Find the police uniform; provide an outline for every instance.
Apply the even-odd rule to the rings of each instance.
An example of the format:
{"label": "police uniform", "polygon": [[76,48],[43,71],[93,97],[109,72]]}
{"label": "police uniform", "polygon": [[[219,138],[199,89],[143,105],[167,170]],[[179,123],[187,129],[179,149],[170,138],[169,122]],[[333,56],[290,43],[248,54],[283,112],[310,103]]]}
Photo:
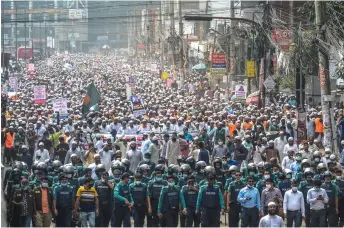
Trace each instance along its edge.
{"label": "police uniform", "polygon": [[178,225],[178,215],[179,209],[180,195],[180,191],[179,186],[176,185],[172,186],[166,186],[162,188],[158,206],[158,213],[162,213],[163,215],[163,219],[167,227],[177,227]]}
{"label": "police uniform", "polygon": [[147,213],[147,185],[144,183],[136,184],[138,183],[131,183],[129,187],[129,191],[131,198],[131,203],[133,203],[133,207],[132,209],[134,222],[134,226],[137,227],[143,227],[145,218]]}
{"label": "police uniform", "polygon": [[241,181],[236,181],[238,180],[231,182],[228,188],[228,193],[230,194],[230,198],[231,200],[229,203],[229,213],[228,215],[229,227],[238,227],[239,225],[239,219],[240,221],[239,215],[241,211],[241,205],[237,200],[238,195],[241,189],[245,187],[247,185]]}
{"label": "police uniform", "polygon": [[196,206],[198,194],[198,190],[196,191],[190,189],[188,185],[184,185],[182,188],[180,198],[181,196],[181,203],[183,208],[187,210],[185,226],[188,227],[199,227],[200,221],[199,216],[200,215],[196,214]]}
{"label": "police uniform", "polygon": [[68,183],[65,185],[59,184],[54,187],[53,192],[53,199],[56,200],[56,209],[58,213],[56,217],[55,216],[56,227],[70,227],[72,218],[73,203],[75,196],[75,191],[72,186],[71,187]]}
{"label": "police uniform", "polygon": [[338,217],[336,213],[335,199],[338,195],[337,188],[337,186],[331,182],[324,182],[321,187],[326,190],[329,200],[325,207],[326,211],[326,217],[325,222],[326,220],[329,227],[334,227],[338,225]]}
{"label": "police uniform", "polygon": [[314,187],[314,185],[313,180],[303,180],[305,181],[301,181],[298,188],[299,191],[302,192],[304,198],[305,210],[305,222],[307,227],[310,227],[310,205],[311,204],[307,203],[307,196],[308,190],[309,190]]}
{"label": "police uniform", "polygon": [[130,227],[130,212],[128,207],[125,203],[125,199],[126,200],[130,201],[129,184],[126,184],[121,181],[121,182],[116,185],[114,193],[115,202],[114,207],[113,214],[113,218],[112,220],[114,224],[110,225],[113,227],[121,227],[123,222],[123,227]]}
{"label": "police uniform", "polygon": [[226,181],[225,172],[221,169],[217,170],[216,169],[215,177],[216,181],[221,183],[223,187],[225,185]]}
{"label": "police uniform", "polygon": [[159,219],[157,215],[158,206],[161,190],[164,187],[168,185],[167,181],[165,180],[161,180],[153,179],[153,180],[149,182],[147,192],[147,194],[150,199],[151,207],[152,211],[152,215],[149,215],[147,219],[147,226],[150,227],[158,227],[159,225]]}
{"label": "police uniform", "polygon": [[205,185],[200,187],[200,191],[199,191],[197,200],[196,209],[198,212],[199,210],[201,214],[200,218],[202,227],[219,227],[220,225],[220,215],[221,209],[224,209],[224,202],[222,193],[219,186],[216,184],[212,185],[214,186]]}
{"label": "police uniform", "polygon": [[283,198],[284,196],[284,195],[286,192],[287,191],[291,189],[291,183],[289,179],[283,179],[285,180],[280,180],[282,181],[278,182],[278,188],[281,192]]}
{"label": "police uniform", "polygon": [[205,177],[203,173],[197,172],[195,176],[195,180],[198,185],[202,180],[204,180]]}
{"label": "police uniform", "polygon": [[96,227],[108,227],[111,219],[112,205],[113,202],[112,197],[112,188],[109,187],[109,184],[104,182],[100,180],[96,180],[94,184],[94,188],[95,188],[98,194],[99,210],[99,216],[96,217],[95,223]]}
{"label": "police uniform", "polygon": [[336,181],[332,181],[337,185],[338,193],[338,200],[339,220],[340,220],[338,225],[339,227],[343,227],[344,225],[344,192],[344,180],[334,180]]}

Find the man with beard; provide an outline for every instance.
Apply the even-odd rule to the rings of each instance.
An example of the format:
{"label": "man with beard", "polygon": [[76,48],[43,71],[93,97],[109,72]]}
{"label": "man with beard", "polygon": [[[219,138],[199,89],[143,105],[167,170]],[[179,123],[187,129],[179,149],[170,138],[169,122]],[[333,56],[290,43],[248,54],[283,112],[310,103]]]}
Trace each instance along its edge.
{"label": "man with beard", "polygon": [[78,146],[77,142],[73,141],[72,144],[71,149],[67,152],[64,162],[64,164],[67,164],[71,162],[70,159],[71,161],[71,156],[72,154],[76,154],[79,158],[81,158],[82,161],[84,161],[84,157],[82,152],[80,148]]}
{"label": "man with beard", "polygon": [[233,160],[235,160],[240,164],[245,160],[246,160],[248,154],[248,150],[242,145],[241,137],[240,136],[236,136],[235,138],[233,150],[234,154]]}
{"label": "man with beard", "polygon": [[277,213],[277,207],[275,203],[274,202],[270,202],[268,205],[268,215],[262,217],[259,223],[259,227],[284,227],[284,223],[282,218],[280,216],[276,215]]}
{"label": "man with beard", "polygon": [[172,135],[172,136],[171,140],[168,141],[166,151],[166,159],[169,163],[170,164],[177,164],[177,159],[180,153],[180,148],[179,139],[177,139],[177,134],[175,131]]}
{"label": "man with beard", "polygon": [[136,142],[131,142],[130,145],[130,149],[126,154],[126,160],[127,158],[130,162],[130,171],[135,172],[138,165],[143,159],[143,157],[141,151],[137,150],[136,146]]}
{"label": "man with beard", "polygon": [[60,163],[64,163],[67,152],[68,150],[69,152],[69,145],[65,142],[65,138],[63,136],[59,136],[59,143],[56,148],[56,150],[54,154],[54,160],[58,160],[62,162]]}

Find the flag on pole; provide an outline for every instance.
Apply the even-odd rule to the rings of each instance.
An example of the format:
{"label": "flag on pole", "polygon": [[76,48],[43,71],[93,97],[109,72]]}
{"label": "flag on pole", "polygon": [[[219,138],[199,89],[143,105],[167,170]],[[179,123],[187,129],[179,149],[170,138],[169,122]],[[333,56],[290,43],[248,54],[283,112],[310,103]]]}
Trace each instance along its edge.
{"label": "flag on pole", "polygon": [[100,99],[100,94],[97,89],[93,82],[86,87],[87,91],[87,92],[84,98],[82,106],[82,114],[87,114],[90,110],[91,107],[95,105],[99,102],[101,98]]}

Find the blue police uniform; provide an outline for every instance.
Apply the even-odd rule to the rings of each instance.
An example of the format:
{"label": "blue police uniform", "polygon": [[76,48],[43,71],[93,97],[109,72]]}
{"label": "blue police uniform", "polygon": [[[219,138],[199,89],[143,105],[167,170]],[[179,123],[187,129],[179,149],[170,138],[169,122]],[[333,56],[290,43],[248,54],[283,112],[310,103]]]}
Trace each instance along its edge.
{"label": "blue police uniform", "polygon": [[158,213],[162,213],[163,215],[163,219],[167,227],[177,227],[178,225],[178,215],[179,209],[180,195],[180,191],[179,187],[175,185],[176,186],[170,187],[172,186],[166,186],[162,188],[158,206]]}
{"label": "blue police uniform", "polygon": [[238,195],[241,189],[245,187],[245,183],[236,180],[236,181],[231,182],[227,190],[230,196],[229,209],[230,210],[228,215],[229,227],[238,227],[240,218],[239,215],[241,211],[241,206],[239,202],[237,200]]}
{"label": "blue police uniform", "polygon": [[129,191],[131,199],[131,203],[133,203],[133,207],[132,209],[134,222],[134,226],[137,227],[143,227],[145,218],[147,213],[147,185],[143,183],[138,184],[136,183],[131,183],[129,187]]}
{"label": "blue police uniform", "polygon": [[100,180],[96,180],[94,184],[94,187],[98,194],[99,210],[99,216],[96,217],[95,224],[98,227],[108,227],[111,219],[111,214],[113,205],[113,201],[112,188],[106,183]]}
{"label": "blue police uniform", "polygon": [[157,180],[156,178],[151,181],[150,181],[148,185],[147,194],[150,198],[150,201],[152,210],[152,214],[147,217],[147,226],[150,227],[158,227],[159,225],[159,219],[157,215],[157,213],[159,201],[161,190],[164,187],[168,185],[167,181],[165,180]]}
{"label": "blue police uniform", "polygon": [[338,204],[339,216],[338,214],[339,220],[338,227],[343,227],[344,225],[344,203],[341,202],[344,202],[344,180],[337,180],[332,182],[335,184],[336,184],[338,192],[338,198],[339,206]]}
{"label": "blue police uniform", "polygon": [[[336,198],[338,194],[337,190],[337,186],[331,182],[324,182],[321,187],[325,189],[329,199],[328,203],[326,205],[326,217],[325,221],[327,221],[328,226],[331,227],[336,227],[338,224],[338,217],[336,214],[335,198]],[[339,204],[341,203],[340,201]]]}
{"label": "blue police uniform", "polygon": [[287,191],[291,189],[291,183],[289,179],[284,179],[286,180],[281,180],[278,184],[278,188],[281,192],[283,198],[284,196],[284,195],[286,192]]}
{"label": "blue police uniform", "polygon": [[220,226],[220,215],[221,209],[224,209],[224,202],[222,193],[219,186],[217,184],[211,185],[206,184],[208,185],[201,186],[198,195],[196,206],[196,210],[201,212],[201,216],[200,214],[200,219],[202,226],[216,227]]}
{"label": "blue police uniform", "polygon": [[305,222],[307,227],[310,227],[310,205],[307,201],[307,196],[308,190],[309,190],[314,187],[314,185],[313,180],[303,180],[305,181],[301,181],[298,187],[298,189],[301,193],[302,192],[304,198],[305,212]]}
{"label": "blue police uniform", "polygon": [[[178,185],[178,186],[181,190],[183,186],[187,184],[187,177],[182,176],[182,177],[179,178]],[[180,216],[180,227],[185,227],[186,221],[186,215],[185,215],[181,213]]]}
{"label": "blue police uniform", "polygon": [[115,200],[114,199],[115,204],[114,205],[113,222],[112,227],[121,227],[123,222],[123,227],[130,227],[130,212],[128,207],[125,203],[125,199],[126,200],[130,201],[129,184],[126,184],[121,181],[121,182],[116,185],[114,192],[114,196]]}
{"label": "blue police uniform", "polygon": [[74,202],[76,192],[74,191],[73,187],[68,184],[64,185],[60,184],[57,184],[53,190],[53,197],[56,201],[56,209],[58,212],[57,216],[55,217],[56,227],[71,227],[73,200]]}
{"label": "blue police uniform", "polygon": [[200,221],[199,215],[197,214],[196,213],[196,206],[198,195],[198,189],[197,191],[190,189],[188,185],[184,185],[182,188],[180,195],[181,202],[183,209],[186,209],[187,213],[185,217],[186,217],[185,227],[199,227]]}

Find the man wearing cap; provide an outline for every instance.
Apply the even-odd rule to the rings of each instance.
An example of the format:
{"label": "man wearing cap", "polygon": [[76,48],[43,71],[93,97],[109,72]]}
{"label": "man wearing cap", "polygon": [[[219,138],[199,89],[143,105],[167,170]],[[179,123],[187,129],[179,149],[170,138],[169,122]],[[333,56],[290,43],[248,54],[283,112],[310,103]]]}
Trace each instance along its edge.
{"label": "man wearing cap", "polygon": [[260,219],[259,226],[260,227],[284,227],[284,223],[282,218],[281,217],[277,215],[277,207],[275,203],[274,202],[270,202],[268,205],[268,215],[266,215]]}
{"label": "man wearing cap", "polygon": [[278,158],[279,161],[281,162],[281,161],[278,150],[275,148],[274,147],[274,141],[272,140],[271,139],[268,143],[268,147],[265,148],[263,152],[263,156],[264,154],[267,161],[270,161],[271,158]]}
{"label": "man wearing cap", "polygon": [[42,177],[40,186],[35,187],[33,190],[35,194],[36,215],[35,216],[35,225],[38,227],[50,227],[52,219],[53,205],[53,197],[52,190],[49,188],[48,183],[48,177]]}
{"label": "man wearing cap", "polygon": [[72,213],[75,201],[75,194],[76,194],[73,188],[73,187],[68,184],[68,179],[64,174],[60,174],[59,179],[59,184],[57,185],[53,189],[53,200],[55,219],[56,227],[71,227]]}
{"label": "man wearing cap", "polygon": [[126,152],[126,160],[127,158],[130,162],[130,171],[135,172],[137,167],[138,167],[138,164],[143,160],[143,156],[140,150],[137,149],[136,142],[131,142],[130,145],[130,150]]}
{"label": "man wearing cap", "polygon": [[283,152],[286,157],[287,153],[287,152],[291,150],[295,152],[296,154],[299,151],[296,143],[294,143],[294,139],[293,137],[289,137],[288,140],[288,144],[285,145],[284,148]]}
{"label": "man wearing cap", "polygon": [[130,211],[132,207],[132,203],[131,205],[130,200],[129,183],[128,185],[129,178],[129,174],[127,173],[123,173],[121,177],[122,181],[116,185],[114,192],[115,203],[113,211],[113,219],[110,221],[113,221],[112,227],[121,227],[123,223],[123,227],[129,227],[131,226],[130,221]]}
{"label": "man wearing cap", "polygon": [[33,157],[34,157],[34,161],[37,162],[43,162],[48,159],[50,159],[50,156],[48,150],[44,149],[44,143],[42,142],[40,142],[38,146],[39,146],[39,148],[35,153]]}
{"label": "man wearing cap", "polygon": [[35,141],[39,142],[41,139],[42,141],[43,135],[46,130],[42,125],[42,122],[41,121],[37,121],[36,124],[35,131],[37,136],[37,140]]}
{"label": "man wearing cap", "polygon": [[287,155],[282,152],[284,152],[284,148],[287,143],[287,140],[283,131],[280,131],[279,133],[279,137],[277,137],[274,141],[274,149],[275,147],[278,151],[282,162],[283,158]]}
{"label": "man wearing cap", "polygon": [[301,166],[302,156],[300,152],[296,152],[295,156],[295,160],[290,166],[290,168],[292,172],[292,177],[293,179],[297,179],[299,178],[299,174],[303,171],[302,170]]}
{"label": "man wearing cap", "polygon": [[69,151],[67,152],[64,162],[64,164],[67,164],[71,162],[71,156],[72,154],[76,154],[82,161],[84,161],[84,157],[82,152],[80,148],[80,146],[79,148],[77,142],[73,141],[71,145],[71,147]]}
{"label": "man wearing cap", "polygon": [[166,156],[165,158],[168,162],[170,164],[178,164],[177,161],[177,159],[180,154],[180,145],[178,137],[177,139],[177,134],[175,131],[172,135],[171,139],[167,142],[166,152]]}
{"label": "man wearing cap", "polygon": [[310,226],[313,227],[324,227],[326,224],[326,214],[325,207],[329,200],[325,189],[321,188],[321,180],[314,180],[314,187],[307,192],[307,201],[310,205]]}
{"label": "man wearing cap", "polygon": [[109,170],[111,166],[111,159],[114,154],[114,153],[110,145],[106,142],[107,143],[104,143],[103,149],[99,151],[99,154],[101,158],[102,164],[104,164],[106,170]]}

